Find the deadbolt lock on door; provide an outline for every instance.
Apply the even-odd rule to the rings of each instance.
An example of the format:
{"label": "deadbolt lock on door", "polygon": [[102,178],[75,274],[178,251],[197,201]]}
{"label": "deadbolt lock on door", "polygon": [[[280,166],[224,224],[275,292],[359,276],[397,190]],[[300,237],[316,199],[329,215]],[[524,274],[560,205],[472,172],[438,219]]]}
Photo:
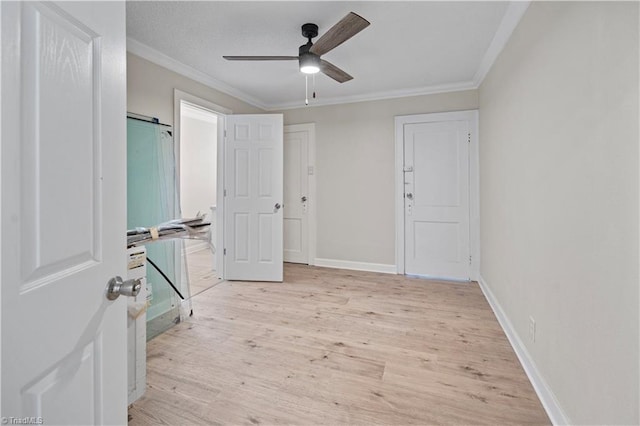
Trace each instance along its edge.
{"label": "deadbolt lock on door", "polygon": [[406,198],[410,200],[413,200],[413,194],[411,193],[406,193]]}
{"label": "deadbolt lock on door", "polygon": [[302,196],[301,198],[301,202],[303,202],[303,203],[307,201],[307,197],[306,196]]}
{"label": "deadbolt lock on door", "polygon": [[142,284],[140,279],[132,279],[124,281],[122,279],[119,275],[115,277],[110,279],[107,286],[107,292],[106,297],[110,300],[115,300],[121,295],[127,296],[134,297],[138,295],[141,289]]}

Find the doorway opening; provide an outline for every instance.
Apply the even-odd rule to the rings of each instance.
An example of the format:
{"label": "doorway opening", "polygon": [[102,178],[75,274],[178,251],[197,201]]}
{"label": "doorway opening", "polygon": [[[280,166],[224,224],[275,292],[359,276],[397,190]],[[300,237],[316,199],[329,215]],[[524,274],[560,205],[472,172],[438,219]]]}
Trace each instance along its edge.
{"label": "doorway opening", "polygon": [[220,254],[217,249],[221,225],[221,218],[219,214],[222,179],[220,163],[225,114],[231,114],[230,110],[175,89],[174,96],[174,114],[176,149],[178,190],[182,217],[187,218],[204,215],[206,220],[210,221],[211,238],[207,241],[185,241],[183,248],[186,264],[185,272],[190,288],[188,294],[192,297],[210,288],[221,281],[222,269]]}
{"label": "doorway opening", "polygon": [[215,276],[216,265],[215,258],[216,207],[217,201],[217,147],[218,141],[217,134],[218,118],[215,113],[182,100],[180,104],[180,120],[179,169],[180,173],[179,186],[181,213],[183,217],[194,217],[204,215],[207,221],[211,222],[211,234],[212,238],[208,241],[185,241],[185,252],[192,296],[209,288],[213,283],[211,278]]}

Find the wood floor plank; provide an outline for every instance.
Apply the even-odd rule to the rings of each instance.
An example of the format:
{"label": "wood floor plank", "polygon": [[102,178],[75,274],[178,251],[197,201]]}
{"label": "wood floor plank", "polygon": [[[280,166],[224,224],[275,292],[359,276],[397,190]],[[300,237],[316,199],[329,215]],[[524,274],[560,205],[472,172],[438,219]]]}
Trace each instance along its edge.
{"label": "wood floor plank", "polygon": [[[148,343],[148,389],[146,394],[130,408],[130,425],[183,424],[290,424],[294,425],[337,424],[548,424],[549,420],[490,308],[476,283],[462,284],[429,281],[392,275],[350,271],[286,264],[284,283],[222,282],[193,297],[194,315]],[[203,288],[207,287],[208,264],[199,264],[196,269]]]}

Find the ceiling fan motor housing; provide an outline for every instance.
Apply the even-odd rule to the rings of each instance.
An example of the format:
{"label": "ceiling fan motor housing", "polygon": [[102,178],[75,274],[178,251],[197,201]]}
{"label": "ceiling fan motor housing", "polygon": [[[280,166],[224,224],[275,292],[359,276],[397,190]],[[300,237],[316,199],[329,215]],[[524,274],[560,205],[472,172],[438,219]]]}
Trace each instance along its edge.
{"label": "ceiling fan motor housing", "polygon": [[[309,73],[310,72],[317,72],[320,67],[320,57],[317,55],[309,51],[313,44],[311,39],[318,35],[318,25],[311,23],[302,24],[302,35],[309,40],[307,43],[299,47],[299,66],[301,71]],[[304,71],[308,67],[312,67],[316,71]]]}
{"label": "ceiling fan motor housing", "polygon": [[[319,71],[320,67],[320,58],[318,55],[308,52],[309,46],[303,45],[300,49],[299,62],[299,66],[301,71],[307,73],[314,73]],[[312,67],[313,71],[304,71],[308,67]],[[306,47],[306,51],[303,52],[303,47]]]}

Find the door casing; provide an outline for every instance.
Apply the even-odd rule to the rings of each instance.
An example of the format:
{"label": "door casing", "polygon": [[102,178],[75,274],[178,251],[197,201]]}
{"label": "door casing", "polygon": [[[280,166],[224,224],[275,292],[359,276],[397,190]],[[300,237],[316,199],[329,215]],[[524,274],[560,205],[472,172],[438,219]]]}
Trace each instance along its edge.
{"label": "door casing", "polygon": [[396,273],[405,275],[405,227],[404,176],[403,172],[404,158],[404,126],[408,124],[468,120],[471,133],[469,151],[469,167],[470,245],[471,258],[470,271],[470,279],[477,281],[479,277],[480,254],[479,223],[479,155],[478,122],[478,110],[469,110],[452,112],[419,114],[395,117],[395,206],[396,222],[395,226],[396,240]]}

